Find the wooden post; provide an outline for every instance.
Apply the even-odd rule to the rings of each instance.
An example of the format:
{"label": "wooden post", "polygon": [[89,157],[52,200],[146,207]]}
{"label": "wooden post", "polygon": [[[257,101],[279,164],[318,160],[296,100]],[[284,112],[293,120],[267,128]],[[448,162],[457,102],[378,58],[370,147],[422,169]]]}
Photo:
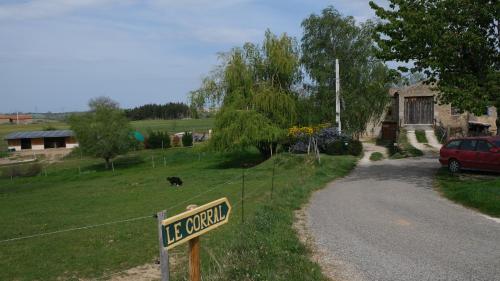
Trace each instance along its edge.
{"label": "wooden post", "polygon": [[164,220],[166,215],[166,211],[165,210],[157,213],[158,231],[160,258],[161,280],[162,281],[169,281],[169,262],[168,251],[163,245],[162,221]]}
{"label": "wooden post", "polygon": [[114,163],[112,160],[111,164],[112,168],[112,172],[114,173],[115,169],[114,168]]}
{"label": "wooden post", "polygon": [[152,168],[155,168],[154,156],[152,156]]}
{"label": "wooden post", "polygon": [[[189,280],[192,281],[200,281],[201,279],[200,268],[200,238],[199,236],[190,240],[189,241]],[[197,205],[189,205],[186,210],[190,210],[193,209],[197,207]]]}

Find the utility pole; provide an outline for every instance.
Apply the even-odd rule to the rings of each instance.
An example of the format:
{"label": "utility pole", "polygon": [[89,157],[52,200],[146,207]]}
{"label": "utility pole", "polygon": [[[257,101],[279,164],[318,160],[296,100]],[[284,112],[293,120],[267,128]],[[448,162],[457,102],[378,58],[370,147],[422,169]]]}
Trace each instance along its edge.
{"label": "utility pole", "polygon": [[16,125],[19,125],[19,113],[17,110],[16,115]]}
{"label": "utility pole", "polygon": [[340,99],[339,95],[340,91],[340,87],[339,68],[339,60],[337,59],[335,60],[336,64],[336,70],[335,68],[336,76],[336,123],[339,133],[341,133],[341,128],[340,109]]}

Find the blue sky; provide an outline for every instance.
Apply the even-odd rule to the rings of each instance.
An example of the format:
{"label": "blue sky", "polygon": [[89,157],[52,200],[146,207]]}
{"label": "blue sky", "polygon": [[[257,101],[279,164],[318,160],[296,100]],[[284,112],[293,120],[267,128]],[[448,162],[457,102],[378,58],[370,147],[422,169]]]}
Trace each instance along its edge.
{"label": "blue sky", "polygon": [[92,97],[104,95],[116,100],[124,107],[131,107],[148,103],[186,102],[188,92],[197,88],[203,78],[217,63],[217,52],[226,51],[247,41],[258,43],[262,40],[266,27],[275,33],[287,33],[300,40],[302,31],[300,25],[301,21],[312,13],[318,13],[328,5],[332,5],[345,15],[353,15],[359,22],[375,17],[366,0],[311,1],[303,0],[256,1],[248,0],[65,0],[0,0],[0,112],[35,112],[85,110],[87,102]]}

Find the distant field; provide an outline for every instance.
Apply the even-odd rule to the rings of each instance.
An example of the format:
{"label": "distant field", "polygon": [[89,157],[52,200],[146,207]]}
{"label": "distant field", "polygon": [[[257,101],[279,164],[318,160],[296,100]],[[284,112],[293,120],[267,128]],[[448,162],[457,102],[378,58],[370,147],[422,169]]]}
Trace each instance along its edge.
{"label": "distant field", "polygon": [[[262,160],[256,150],[234,154],[224,154],[198,151],[195,147],[164,150],[145,150],[132,153],[115,161],[116,172],[103,170],[103,160],[75,157],[45,167],[48,174],[29,178],[0,179],[0,276],[0,280],[53,280],[110,279],[104,276],[141,265],[153,264],[158,254],[156,222],[150,215],[165,208],[170,216],[183,211],[190,204],[202,204],[224,196],[228,197],[233,207],[229,224],[202,236],[202,274],[205,280],[325,280],[319,267],[308,259],[308,251],[299,241],[292,227],[293,211],[306,202],[312,190],[322,187],[330,180],[344,175],[354,167],[357,158],[349,156],[322,156],[320,165],[302,155],[298,156],[285,154],[258,164]],[[186,280],[186,245],[170,251],[172,280]],[[7,239],[138,217],[136,220],[15,241],[3,241]],[[241,223],[241,209],[242,163],[257,165],[245,171],[245,223]],[[175,175],[185,180],[182,188],[171,188],[164,178]],[[272,169],[276,158],[273,200],[270,198]]]}
{"label": "distant field", "polygon": [[[193,119],[171,120],[153,120],[135,121],[131,122],[132,126],[143,133],[147,133],[148,130],[162,130],[170,133],[174,133],[188,131],[193,131],[202,132],[207,131],[213,127],[214,121],[213,117],[206,119]],[[59,129],[68,129],[69,125],[65,123],[56,121],[43,121],[35,123],[23,125],[7,124],[0,124],[0,151],[7,150],[7,144],[4,138],[8,133],[19,131],[27,131],[42,130],[49,125]]]}
{"label": "distant field", "polygon": [[169,120],[149,120],[133,121],[132,126],[141,132],[145,133],[149,130],[161,130],[166,131],[169,133],[175,133],[187,131],[196,131],[200,132],[207,131],[214,127],[214,118],[207,118],[205,119],[191,119]]}

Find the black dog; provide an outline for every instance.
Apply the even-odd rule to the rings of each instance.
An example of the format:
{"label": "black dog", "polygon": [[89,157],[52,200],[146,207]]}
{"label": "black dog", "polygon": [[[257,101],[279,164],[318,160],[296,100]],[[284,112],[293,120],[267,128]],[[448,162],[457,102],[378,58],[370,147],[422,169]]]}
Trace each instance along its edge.
{"label": "black dog", "polygon": [[169,181],[172,187],[173,186],[182,186],[183,182],[182,181],[179,177],[167,177],[167,181]]}

